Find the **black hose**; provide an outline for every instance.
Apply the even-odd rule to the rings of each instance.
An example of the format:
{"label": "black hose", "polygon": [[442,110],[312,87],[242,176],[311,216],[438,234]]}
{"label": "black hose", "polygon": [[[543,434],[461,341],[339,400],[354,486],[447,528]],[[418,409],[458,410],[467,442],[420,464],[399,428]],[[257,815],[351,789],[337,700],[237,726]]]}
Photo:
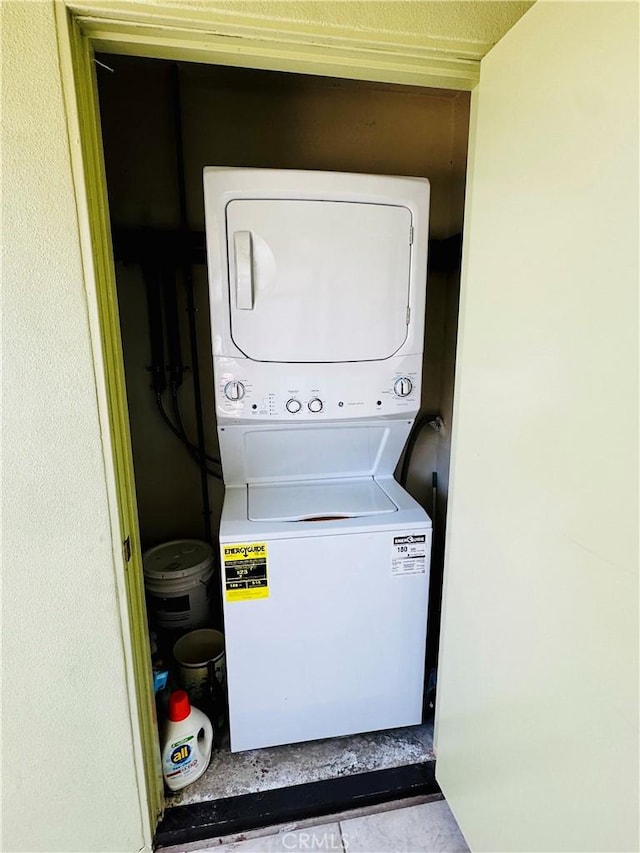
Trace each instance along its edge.
{"label": "black hose", "polygon": [[[174,422],[181,434],[182,441],[192,450],[199,454],[199,448],[190,441],[181,415],[178,396],[178,390],[182,384],[185,367],[182,361],[181,343],[178,312],[178,305],[175,273],[168,265],[164,268],[169,271],[163,279],[164,314],[166,333],[168,357],[169,385],[171,393]],[[220,465],[220,460],[204,452],[206,460]]]}
{"label": "black hose", "polygon": [[407,442],[403,457],[399,480],[401,486],[406,487],[411,459],[417,440],[424,426],[430,422],[435,420],[440,416],[436,413],[424,413],[417,417]]}
{"label": "black hose", "polygon": [[[171,386],[172,404],[175,424],[180,432],[182,440],[197,454],[199,451],[198,447],[189,440],[183,420],[179,405],[178,394],[178,388]],[[220,459],[207,453],[205,456],[208,461],[218,465],[222,465]]]}
{"label": "black hose", "polygon": [[[150,336],[152,388],[155,396],[158,410],[165,423],[179,440],[184,444],[192,458],[200,465],[200,449],[189,440],[180,413],[177,395],[178,388],[181,383],[184,367],[182,363],[179,333],[177,326],[177,299],[175,291],[175,280],[161,272],[161,262],[146,260],[143,264],[143,275],[146,288]],[[164,318],[166,322],[169,357],[170,384],[175,418],[177,425],[172,422],[165,410],[162,397],[166,388],[162,300],[164,295]],[[205,474],[222,479],[219,473],[208,468],[205,461]],[[205,453],[205,460],[217,465],[221,464],[219,459]]]}
{"label": "black hose", "polygon": [[183,443],[189,454],[200,467],[206,476],[208,475],[220,480],[222,480],[222,474],[211,469],[205,464],[203,468],[200,461],[199,449],[188,441],[181,429],[176,426],[168,415],[164,407],[161,394],[156,394],[156,404],[159,412],[163,420],[175,436]]}

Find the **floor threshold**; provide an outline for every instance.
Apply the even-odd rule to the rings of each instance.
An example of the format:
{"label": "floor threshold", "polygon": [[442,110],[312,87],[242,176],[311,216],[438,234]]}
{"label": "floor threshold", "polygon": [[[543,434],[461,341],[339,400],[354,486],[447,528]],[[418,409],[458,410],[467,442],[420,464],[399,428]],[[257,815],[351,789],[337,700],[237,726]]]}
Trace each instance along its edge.
{"label": "floor threshold", "polygon": [[158,849],[212,839],[284,823],[290,823],[398,800],[439,794],[440,790],[435,778],[435,760],[429,760],[413,764],[235,796],[178,806],[166,810],[157,830],[154,847]]}

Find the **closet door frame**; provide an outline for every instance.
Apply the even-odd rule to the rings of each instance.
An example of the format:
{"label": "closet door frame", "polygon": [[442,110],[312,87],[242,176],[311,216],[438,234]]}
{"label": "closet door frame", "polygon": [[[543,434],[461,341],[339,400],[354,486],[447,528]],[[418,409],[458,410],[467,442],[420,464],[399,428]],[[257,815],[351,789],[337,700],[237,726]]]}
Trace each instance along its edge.
{"label": "closet door frame", "polygon": [[270,21],[259,21],[202,9],[196,12],[178,8],[168,0],[150,5],[141,1],[84,3],[73,0],[55,0],[57,34],[79,225],[82,255],[112,528],[115,578],[119,592],[124,652],[132,720],[139,722],[134,728],[135,764],[148,843],[165,808],[146,617],[142,561],[114,265],[94,57],[96,52],[312,74],[342,78],[471,91],[478,84],[481,59],[491,45],[474,42],[416,38],[407,34],[386,42],[379,34]]}

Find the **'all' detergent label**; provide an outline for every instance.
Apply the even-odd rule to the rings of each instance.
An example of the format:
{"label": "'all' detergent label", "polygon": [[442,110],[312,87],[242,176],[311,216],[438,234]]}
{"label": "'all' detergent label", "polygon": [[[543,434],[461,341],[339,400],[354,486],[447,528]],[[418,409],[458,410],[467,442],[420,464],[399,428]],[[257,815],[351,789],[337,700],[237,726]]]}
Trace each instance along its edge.
{"label": "'all' detergent label", "polygon": [[193,754],[193,750],[189,742],[193,740],[193,735],[171,744],[164,762],[164,774],[167,779],[181,775],[186,775],[191,773],[198,765],[198,756]]}

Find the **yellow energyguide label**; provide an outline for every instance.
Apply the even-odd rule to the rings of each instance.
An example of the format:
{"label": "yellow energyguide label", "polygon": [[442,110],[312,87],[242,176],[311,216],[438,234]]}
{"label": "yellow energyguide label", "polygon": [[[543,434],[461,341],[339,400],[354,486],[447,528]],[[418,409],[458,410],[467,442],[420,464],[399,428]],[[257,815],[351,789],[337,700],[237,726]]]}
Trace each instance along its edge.
{"label": "yellow energyguide label", "polygon": [[269,596],[267,543],[243,543],[223,545],[222,552],[225,583],[225,596],[227,602],[232,602],[265,598]]}

